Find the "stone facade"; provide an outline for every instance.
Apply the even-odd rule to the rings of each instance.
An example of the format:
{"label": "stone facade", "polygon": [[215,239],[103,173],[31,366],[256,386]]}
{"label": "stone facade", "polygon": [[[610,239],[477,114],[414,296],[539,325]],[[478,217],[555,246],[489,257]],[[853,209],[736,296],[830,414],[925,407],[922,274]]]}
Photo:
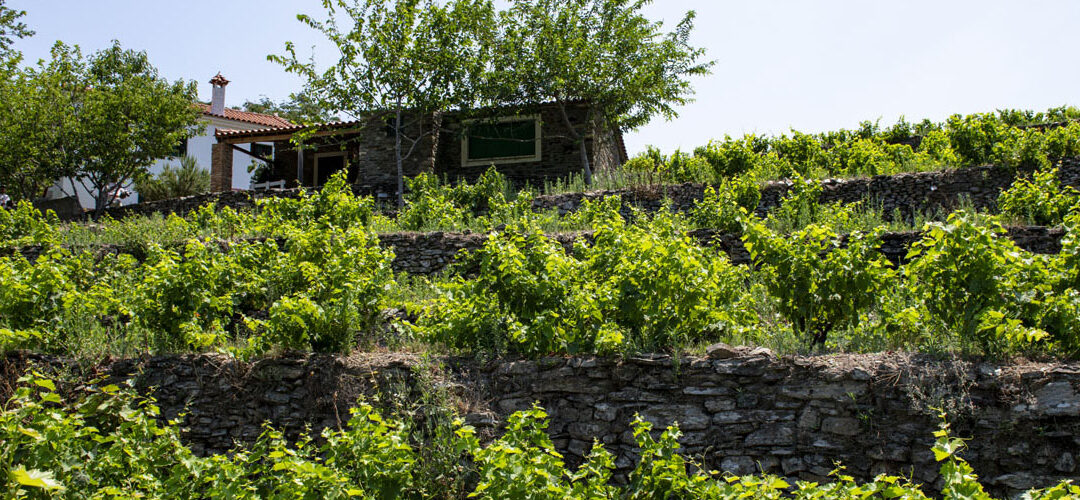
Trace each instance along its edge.
{"label": "stone facade", "polygon": [[[541,124],[541,161],[495,165],[496,169],[517,185],[542,186],[544,182],[583,173],[580,146],[573,140],[557,106],[550,105],[540,108],[538,113]],[[459,124],[448,118],[439,140],[439,146],[435,163],[435,174],[449,179],[472,181],[486,171],[491,165],[465,166],[462,159],[462,138]],[[596,171],[618,167],[626,160],[621,149],[621,134],[593,125],[585,141],[591,168]],[[588,108],[583,105],[568,106],[567,114],[571,123],[577,128],[588,121]]]}
{"label": "stone facade", "polygon": [[212,146],[211,179],[211,184],[210,188],[212,192],[223,192],[228,193],[232,192],[233,149],[230,144],[217,143]]}
{"label": "stone facade", "polygon": [[[389,114],[380,114],[317,137],[304,148],[303,185],[315,185],[313,173],[318,156],[344,154],[350,166],[348,178],[365,193],[396,194],[396,164],[395,137],[390,128],[394,117]],[[426,171],[451,180],[472,180],[488,169],[490,165],[465,165],[462,156],[462,119],[456,113],[436,113],[429,116],[419,116],[409,113],[402,119],[406,125],[404,136],[419,139],[415,146],[408,139],[402,143],[403,171],[408,178]],[[497,169],[514,183],[540,185],[545,181],[580,173],[583,169],[580,153],[556,105],[544,105],[535,110],[540,122],[540,160],[535,162],[494,162]],[[576,104],[567,106],[570,123],[588,130],[585,140],[588,154],[594,171],[617,167],[626,159],[620,132],[595,125],[581,127],[589,119],[587,105]],[[298,170],[298,157],[295,147],[278,132],[268,129],[262,138],[274,137],[277,154],[271,177],[295,182]],[[239,139],[220,138],[235,142],[259,140],[259,135]],[[531,116],[535,113],[522,112],[519,116]]]}
{"label": "stone facade", "polygon": [[[1080,366],[1076,363],[998,364],[900,354],[774,357],[768,350],[716,345],[703,357],[675,359],[659,355],[626,358],[556,358],[483,361],[455,358],[424,359],[406,354],[357,354],[347,357],[299,355],[246,363],[215,355],[161,357],[118,361],[96,367],[93,372],[115,381],[133,378],[140,391],[152,391],[165,419],[186,413],[184,439],[199,453],[228,451],[234,443],[254,440],[266,420],[295,438],[308,425],[314,430],[342,425],[357,397],[381,393],[383,401],[416,401],[424,392],[445,391],[483,436],[497,434],[506,415],[538,403],[550,413],[550,436],[571,465],[580,462],[595,438],[616,455],[619,474],[625,474],[636,461],[630,425],[636,414],[660,427],[677,422],[683,432],[683,452],[704,462],[707,467],[740,474],[762,471],[795,479],[824,481],[839,461],[847,473],[863,480],[880,473],[911,475],[917,481],[931,486],[939,482],[938,468],[930,449],[938,423],[935,406],[947,409],[955,435],[972,438],[963,456],[972,463],[984,483],[1001,495],[1077,477],[1080,452]],[[15,354],[0,360],[6,390],[30,362],[74,366],[61,360],[34,355]]]}

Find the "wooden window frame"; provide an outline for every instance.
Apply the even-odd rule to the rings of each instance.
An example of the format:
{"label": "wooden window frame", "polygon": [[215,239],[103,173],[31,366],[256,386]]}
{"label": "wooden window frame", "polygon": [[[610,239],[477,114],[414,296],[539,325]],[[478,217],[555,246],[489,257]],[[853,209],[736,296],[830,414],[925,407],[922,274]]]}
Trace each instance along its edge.
{"label": "wooden window frame", "polygon": [[[531,115],[509,116],[497,118],[493,120],[475,119],[466,120],[462,122],[463,132],[461,140],[461,158],[463,167],[481,166],[505,164],[528,163],[540,162],[542,157],[542,130],[541,117],[538,113]],[[527,156],[499,157],[476,160],[469,160],[469,139],[468,126],[474,123],[501,123],[522,122],[533,121],[535,128],[535,153]]]}

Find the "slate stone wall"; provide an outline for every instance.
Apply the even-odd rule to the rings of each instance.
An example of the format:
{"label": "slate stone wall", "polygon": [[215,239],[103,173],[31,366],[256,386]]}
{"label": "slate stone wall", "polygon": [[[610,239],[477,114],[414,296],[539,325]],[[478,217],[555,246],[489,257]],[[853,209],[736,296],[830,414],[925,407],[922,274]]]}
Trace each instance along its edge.
{"label": "slate stone wall", "polygon": [[[464,261],[463,256],[482,247],[488,236],[484,234],[435,233],[396,233],[380,235],[380,244],[394,250],[395,258],[392,265],[395,271],[421,275],[432,275],[442,272],[455,263]],[[1034,253],[1053,254],[1061,251],[1061,240],[1065,232],[1060,228],[1030,227],[1007,227],[1008,235],[1019,247]],[[688,232],[690,236],[703,245],[714,246],[725,252],[734,264],[748,264],[752,261],[739,234],[723,233],[709,229],[701,229]],[[884,234],[880,252],[894,264],[904,263],[910,245],[922,237],[922,232],[911,231]],[[574,241],[580,239],[591,240],[592,232],[580,232],[549,235],[568,251],[572,249]]]}
{"label": "slate stone wall", "polygon": [[[993,166],[982,166],[943,171],[912,173],[852,179],[827,179],[822,181],[822,202],[850,202],[866,200],[881,208],[890,216],[897,210],[906,218],[914,212],[955,208],[963,200],[980,209],[995,209],[998,195],[1014,181],[1015,175],[1011,169]],[[633,205],[649,211],[656,211],[668,201],[676,211],[688,210],[703,197],[705,185],[689,183],[654,187],[541,196],[534,199],[533,208],[539,211],[555,209],[561,215],[576,211],[584,200],[594,200],[613,195],[621,195],[628,208]],[[106,213],[117,219],[134,215],[147,215],[155,212],[184,214],[209,202],[238,209],[253,207],[255,199],[274,196],[297,197],[298,190],[287,189],[252,192],[223,192],[108,209]],[[560,143],[545,146],[545,155],[558,153],[559,158],[546,159],[542,165],[523,164],[500,167],[506,173],[536,183],[553,174],[550,165],[568,165],[575,160],[576,149]],[[760,215],[777,206],[791,187],[791,182],[773,180],[762,187],[762,198],[756,212]],[[1061,181],[1066,185],[1080,187],[1080,158],[1068,158],[1059,165]],[[442,138],[438,164],[451,161],[446,155],[460,154],[460,139],[456,143],[450,138]],[[438,174],[470,178],[478,176],[487,168],[451,172],[436,169]],[[357,179],[359,193],[371,194],[362,177]],[[511,172],[522,169],[532,172]],[[552,141],[562,141],[556,137]]]}
{"label": "slate stone wall", "polygon": [[[767,350],[716,345],[703,357],[675,359],[665,356],[478,361],[454,358],[426,359],[403,354],[355,354],[349,357],[302,355],[246,363],[215,355],[161,357],[106,363],[91,371],[115,380],[133,379],[140,391],[152,391],[166,419],[186,412],[184,438],[198,453],[225,452],[235,443],[254,440],[266,420],[294,437],[308,425],[315,431],[347,421],[348,409],[361,395],[382,394],[382,401],[414,401],[437,388],[454,397],[468,422],[485,436],[496,435],[508,414],[539,402],[550,414],[549,434],[571,465],[580,462],[595,438],[616,455],[619,472],[624,475],[636,461],[630,425],[636,414],[660,427],[679,422],[684,452],[717,469],[742,474],[763,471],[795,479],[824,481],[839,460],[855,478],[866,479],[880,473],[912,475],[915,480],[933,486],[940,480],[930,447],[939,422],[933,407],[947,408],[955,435],[972,438],[965,454],[986,485],[999,494],[1010,494],[1080,475],[1080,363],[998,364],[898,354],[777,357]],[[16,354],[0,360],[4,388],[32,361],[62,366],[63,360]]]}

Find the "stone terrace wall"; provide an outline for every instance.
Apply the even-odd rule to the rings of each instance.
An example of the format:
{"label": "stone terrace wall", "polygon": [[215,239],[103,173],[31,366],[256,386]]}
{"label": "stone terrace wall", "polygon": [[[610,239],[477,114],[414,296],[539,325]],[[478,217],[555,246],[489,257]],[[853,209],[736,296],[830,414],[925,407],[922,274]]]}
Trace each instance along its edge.
{"label": "stone terrace wall", "polygon": [[[957,207],[963,198],[979,209],[995,209],[999,193],[1011,185],[1015,177],[1011,169],[995,166],[980,166],[961,169],[848,179],[828,179],[821,181],[822,187],[821,201],[826,203],[868,200],[884,210],[887,217],[897,210],[906,218],[914,212]],[[621,195],[626,203],[651,211],[657,210],[668,200],[675,211],[686,211],[702,198],[706,186],[699,184],[683,184],[671,186],[659,186],[653,189],[630,189],[576,193],[538,197],[534,202],[534,209],[541,210],[557,209],[561,216],[577,210],[584,200],[594,200],[613,195]],[[757,211],[759,216],[776,207],[791,188],[792,183],[788,181],[774,181],[765,184]],[[1068,158],[1059,166],[1063,184],[1080,187],[1080,158]]]}
{"label": "stone terrace wall", "polygon": [[[395,273],[405,273],[417,275],[435,275],[443,272],[466,256],[482,247],[489,235],[480,233],[434,233],[388,233],[379,236],[379,244],[394,251],[395,257],[391,265]],[[1020,247],[1033,253],[1052,254],[1060,252],[1064,230],[1060,228],[1050,228],[1037,226],[1007,228],[1008,236]],[[739,234],[723,233],[710,229],[699,229],[688,232],[690,236],[703,245],[717,247],[726,253],[734,264],[748,264],[752,261]],[[922,237],[920,232],[886,233],[882,238],[881,253],[894,264],[903,264],[910,245]],[[31,245],[18,248],[0,247],[0,256],[20,254],[33,263],[48,248],[41,245]],[[592,232],[582,232],[554,234],[548,236],[557,241],[568,251],[572,250],[574,242],[579,239],[591,240]],[[97,256],[135,251],[135,258],[144,258],[136,249],[126,249],[113,245],[102,245],[96,249]],[[279,246],[284,247],[285,240],[277,239]],[[228,244],[222,243],[222,248],[226,248]]]}
{"label": "stone terrace wall", "polygon": [[[994,208],[999,193],[1013,182],[1015,174],[1009,169],[992,165],[959,169],[851,179],[828,179],[821,181],[824,188],[820,199],[824,202],[852,202],[865,199],[870,200],[890,215],[897,209],[906,217],[915,211],[956,207],[964,197],[977,208]],[[620,194],[627,203],[651,211],[658,210],[668,199],[677,211],[687,210],[703,197],[705,185],[690,183],[649,188],[573,193],[537,197],[532,206],[537,210],[557,209],[561,215],[578,210],[583,200],[592,200]],[[299,189],[223,192],[107,209],[106,213],[115,219],[155,213],[175,213],[183,215],[212,201],[219,207],[250,208],[256,199],[267,197],[297,197]],[[757,210],[760,215],[777,206],[792,185],[788,181],[772,181],[762,187],[762,198]],[[1080,187],[1080,158],[1068,158],[1060,166],[1060,176],[1066,185]]]}
{"label": "stone terrace wall", "polygon": [[[393,267],[396,272],[424,275],[430,275],[442,272],[454,263],[460,261],[463,255],[481,248],[487,238],[486,234],[434,233],[397,233],[380,235],[380,244],[393,249],[395,253]],[[1022,248],[1035,253],[1052,254],[1060,252],[1064,232],[1061,228],[1031,227],[1007,227],[1009,237]],[[748,264],[752,261],[739,234],[722,233],[709,229],[690,230],[689,235],[703,245],[714,246],[724,251],[734,264]],[[910,245],[923,236],[921,232],[899,232],[884,234],[880,251],[894,264],[903,263]],[[592,232],[580,232],[549,235],[569,251],[577,239],[591,239]]]}
{"label": "stone terrace wall", "polygon": [[[580,462],[595,438],[615,453],[620,474],[636,463],[630,424],[636,413],[660,427],[679,422],[685,452],[703,460],[708,467],[736,473],[769,472],[795,479],[823,481],[838,460],[847,467],[845,472],[863,480],[879,473],[912,474],[917,481],[932,485],[939,480],[930,447],[938,422],[932,407],[949,408],[955,434],[973,438],[965,454],[985,483],[1000,495],[1077,476],[1080,453],[1080,364],[994,364],[892,354],[777,358],[765,349],[731,348],[720,344],[710,349],[708,357],[675,360],[662,355],[626,359],[574,358],[483,362],[449,357],[426,362],[408,355],[299,356],[245,363],[213,355],[126,360],[98,366],[88,377],[105,374],[114,381],[133,378],[141,392],[152,388],[166,419],[186,411],[184,439],[199,453],[227,451],[234,443],[254,440],[266,420],[294,436],[309,424],[314,430],[342,424],[357,397],[377,393],[410,402],[437,385],[458,396],[468,422],[490,437],[509,413],[540,403],[551,415],[550,435],[571,464]],[[0,359],[1,387],[8,387],[29,361],[63,364],[60,360],[19,354]]]}

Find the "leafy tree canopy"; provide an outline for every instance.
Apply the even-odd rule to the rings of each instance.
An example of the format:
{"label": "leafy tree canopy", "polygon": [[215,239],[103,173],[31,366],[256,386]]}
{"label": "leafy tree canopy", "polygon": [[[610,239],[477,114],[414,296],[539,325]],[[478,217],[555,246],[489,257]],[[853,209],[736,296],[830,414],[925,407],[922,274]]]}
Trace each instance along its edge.
{"label": "leafy tree canopy", "polygon": [[197,132],[199,113],[195,107],[196,87],[194,82],[170,82],[161,77],[144,52],[123,49],[119,43],[85,58],[79,47],[57,42],[51,53],[51,59],[23,71],[1,91],[13,100],[0,105],[0,122],[15,124],[0,131],[0,143],[14,148],[6,153],[4,177],[16,180],[20,196],[27,198],[39,193],[42,188],[60,177],[75,179],[95,196],[98,210],[108,206],[116,196],[116,187],[146,176],[149,168],[157,159],[170,156],[177,143]]}
{"label": "leafy tree canopy", "polygon": [[599,124],[628,131],[644,125],[657,115],[670,119],[677,116],[675,107],[688,103],[693,92],[689,78],[708,74],[713,62],[703,60],[704,49],[692,47],[689,42],[695,14],[692,10],[670,32],[664,33],[663,23],[649,20],[640,12],[652,0],[513,0],[510,9],[500,12],[498,43],[489,83],[491,104],[536,105],[553,102],[558,104],[567,125],[572,125],[565,109],[568,102],[581,101],[591,103],[589,122],[571,128],[573,137],[580,145],[587,183],[591,174],[583,140],[589,130],[580,128]]}
{"label": "leafy tree canopy", "polygon": [[26,15],[26,11],[17,11],[5,6],[6,0],[0,0],[0,57],[9,57],[12,53],[12,46],[16,39],[27,38],[35,33],[19,20]]}
{"label": "leafy tree canopy", "polygon": [[403,160],[411,155],[424,135],[435,134],[435,124],[423,120],[433,112],[452,107],[468,107],[477,101],[479,80],[488,62],[495,13],[489,0],[452,0],[445,2],[430,0],[322,0],[325,16],[322,20],[301,13],[297,19],[323,35],[336,46],[340,56],[335,65],[319,69],[313,60],[300,60],[292,42],[286,43],[286,54],[267,56],[287,70],[307,80],[305,90],[321,108],[338,110],[357,119],[377,118],[380,113],[385,114],[394,129],[399,198],[399,205],[404,205]]}
{"label": "leafy tree canopy", "polygon": [[338,118],[333,112],[320,106],[317,100],[305,94],[293,94],[287,99],[276,102],[262,95],[258,101],[246,101],[243,106],[244,111],[280,116],[296,124],[306,124],[323,123],[333,121]]}

